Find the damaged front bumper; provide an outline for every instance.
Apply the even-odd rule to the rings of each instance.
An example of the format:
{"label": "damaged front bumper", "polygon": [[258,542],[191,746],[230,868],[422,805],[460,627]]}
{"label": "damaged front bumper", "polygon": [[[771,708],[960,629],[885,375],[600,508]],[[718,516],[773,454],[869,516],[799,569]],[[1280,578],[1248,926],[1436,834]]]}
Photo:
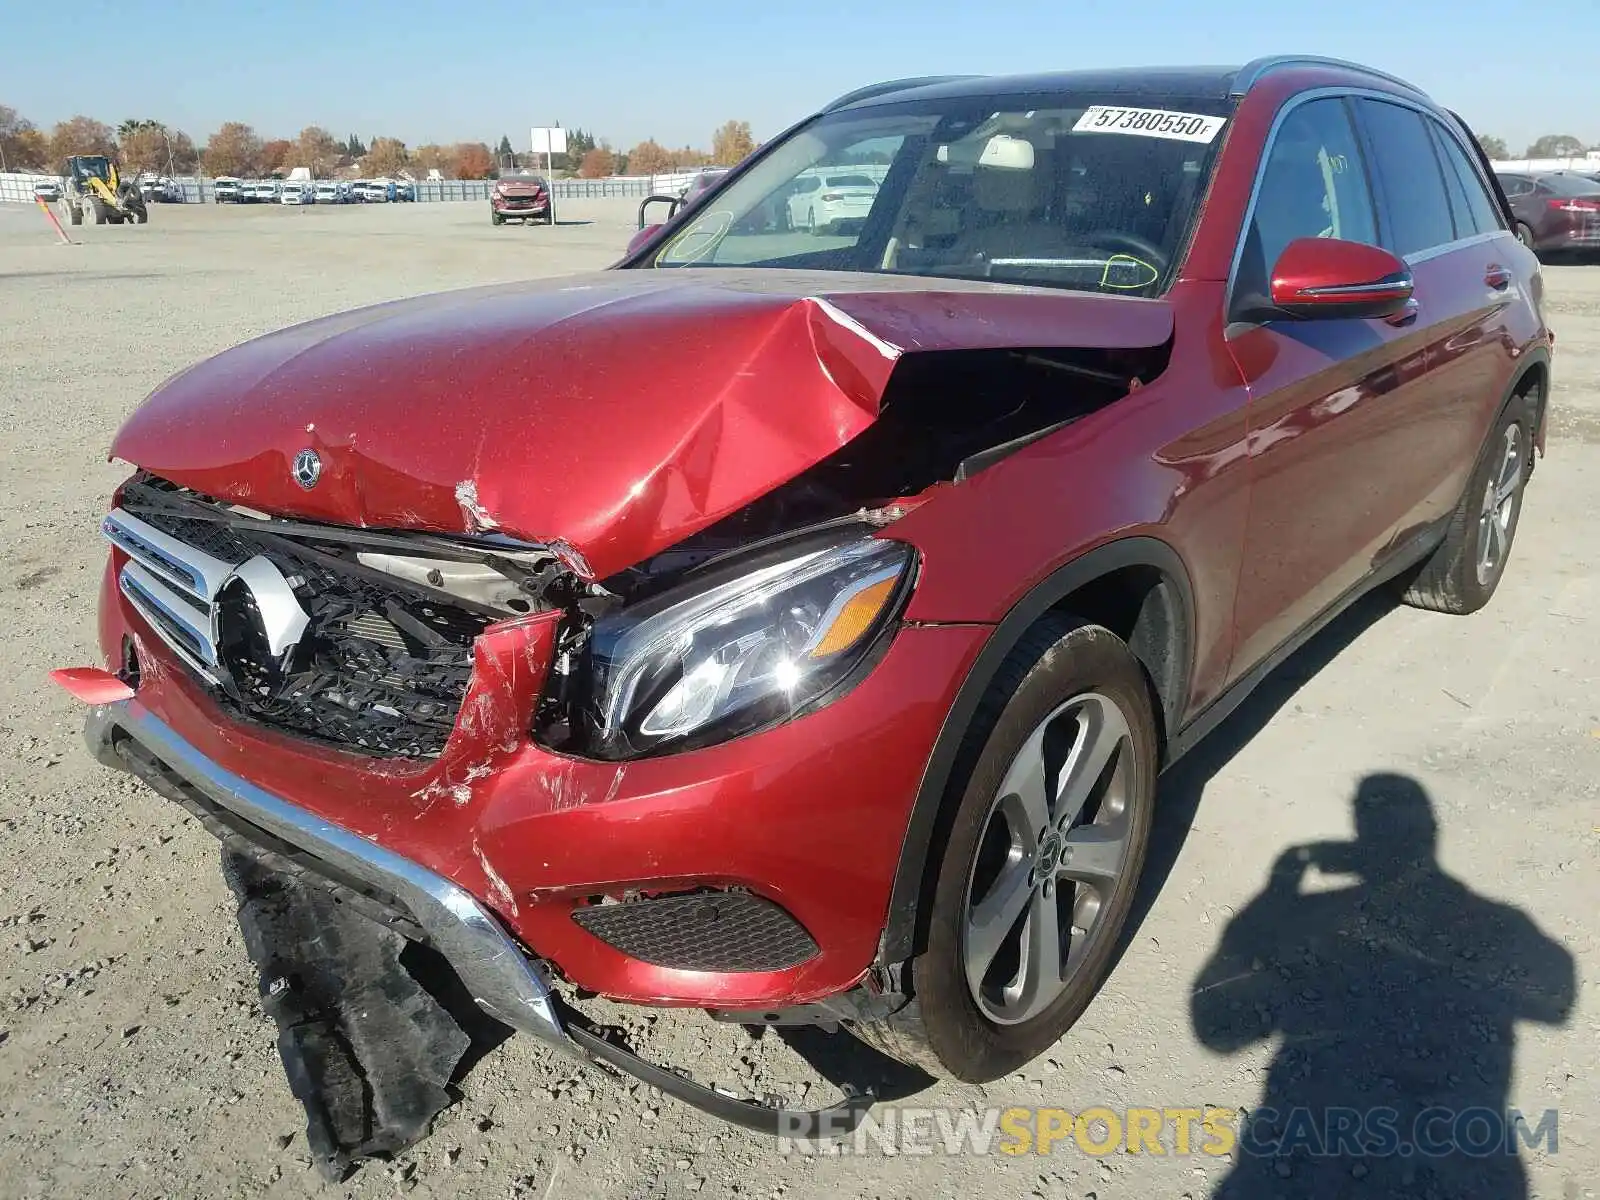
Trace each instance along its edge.
{"label": "damaged front bumper", "polygon": [[790,1110],[777,1097],[746,1098],[694,1082],[678,1071],[647,1062],[582,1017],[553,991],[540,962],[525,952],[491,912],[465,890],[435,872],[282,799],[216,764],[133,698],[92,707],[84,734],[90,750],[101,764],[133,773],[161,794],[185,807],[230,849],[242,850],[269,870],[324,889],[356,911],[408,939],[429,945],[443,957],[479,1006],[498,1021],[534,1036],[580,1061],[603,1063],[636,1077],[709,1114],[756,1131],[805,1138],[840,1136],[855,1128],[872,1105],[872,1094],[849,1091],[838,1105],[822,1110]]}

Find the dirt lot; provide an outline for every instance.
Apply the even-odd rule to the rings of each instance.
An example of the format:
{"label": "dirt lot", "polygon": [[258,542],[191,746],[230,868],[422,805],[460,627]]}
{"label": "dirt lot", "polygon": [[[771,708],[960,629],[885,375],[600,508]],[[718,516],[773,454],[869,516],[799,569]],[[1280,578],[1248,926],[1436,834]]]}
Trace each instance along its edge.
{"label": "dirt lot", "polygon": [[[603,266],[621,251],[633,204],[573,202],[560,228],[492,228],[479,204],[327,209],[156,207],[148,228],[84,228],[78,248],[55,247],[38,211],[0,205],[0,491],[13,498],[0,509],[0,734],[9,750],[0,772],[0,1193],[9,1196],[393,1195],[664,1197],[1204,1197],[1225,1185],[1229,1196],[1524,1195],[1495,1164],[1468,1190],[1442,1166],[1409,1159],[1339,1167],[1302,1158],[1272,1170],[1203,1155],[1087,1154],[1069,1138],[1050,1155],[800,1157],[596,1073],[577,1074],[522,1037],[495,1051],[464,1083],[465,1098],[418,1150],[327,1190],[307,1164],[299,1110],[287,1092],[209,836],[166,801],[92,764],[79,743],[80,707],[43,683],[48,667],[92,661],[94,595],[103,554],[95,525],[122,470],[103,461],[114,426],[161,379],[196,359],[288,322],[418,292]],[[1461,620],[1366,603],[1291,662],[1210,743],[1167,779],[1140,923],[1103,995],[1050,1057],[982,1091],[945,1085],[911,1092],[901,1106],[1224,1107],[1358,1103],[1340,1080],[1450,1054],[1448,1105],[1559,1111],[1559,1150],[1523,1154],[1530,1194],[1567,1200],[1600,1195],[1600,917],[1600,324],[1600,265],[1547,269],[1558,351],[1553,441],[1534,478],[1507,581],[1487,612]],[[831,1089],[783,1039],[754,1040],[691,1014],[657,1019],[648,1048],[707,1077],[823,1096]],[[1322,857],[1360,880],[1335,893],[1336,874],[1269,889],[1273,864],[1291,845],[1359,839]],[[1259,983],[1246,1002],[1217,1003],[1195,982],[1219,949]],[[796,1041],[828,1070],[870,1079],[882,1066],[844,1045]],[[1397,827],[1357,826],[1351,801],[1360,790],[1418,818]],[[1395,948],[1400,974],[1372,979],[1355,946]],[[1425,840],[1429,804],[1439,829],[1436,853]]]}

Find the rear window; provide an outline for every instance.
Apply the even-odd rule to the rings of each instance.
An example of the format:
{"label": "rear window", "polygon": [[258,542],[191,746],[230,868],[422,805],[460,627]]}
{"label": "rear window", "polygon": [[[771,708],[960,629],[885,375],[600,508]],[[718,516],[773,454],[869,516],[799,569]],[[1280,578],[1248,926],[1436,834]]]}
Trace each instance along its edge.
{"label": "rear window", "polygon": [[830,176],[826,181],[826,186],[833,187],[844,187],[873,188],[877,186],[876,182],[869,177],[858,175]]}
{"label": "rear window", "polygon": [[1542,188],[1557,196],[1587,196],[1600,195],[1600,184],[1579,176],[1550,175],[1540,178],[1539,183]]}

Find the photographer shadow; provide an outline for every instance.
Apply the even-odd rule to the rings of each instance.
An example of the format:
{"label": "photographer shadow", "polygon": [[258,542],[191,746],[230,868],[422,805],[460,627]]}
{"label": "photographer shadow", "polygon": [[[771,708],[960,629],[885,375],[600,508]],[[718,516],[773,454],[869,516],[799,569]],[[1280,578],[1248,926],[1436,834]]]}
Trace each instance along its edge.
{"label": "photographer shadow", "polygon": [[1272,1038],[1278,1041],[1258,1107],[1240,1120],[1234,1167],[1213,1195],[1230,1200],[1368,1195],[1523,1198],[1529,1191],[1518,1147],[1535,1139],[1542,1113],[1530,1109],[1520,1130],[1507,1121],[1517,1022],[1564,1023],[1575,1001],[1575,972],[1572,957],[1518,908],[1483,897],[1442,869],[1436,858],[1437,825],[1432,802],[1420,783],[1402,774],[1370,774],[1353,796],[1355,840],[1290,847],[1277,859],[1265,888],[1233,919],[1193,985],[1191,1023],[1202,1044],[1229,1054]]}

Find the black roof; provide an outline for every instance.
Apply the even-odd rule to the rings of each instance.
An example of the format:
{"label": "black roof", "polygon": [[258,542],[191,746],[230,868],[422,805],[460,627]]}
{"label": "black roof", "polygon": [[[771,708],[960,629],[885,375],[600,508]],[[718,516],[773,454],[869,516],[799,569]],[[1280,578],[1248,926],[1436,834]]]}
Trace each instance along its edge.
{"label": "black roof", "polygon": [[895,102],[910,99],[925,99],[1081,92],[1132,98],[1166,96],[1224,99],[1240,96],[1269,72],[1290,67],[1324,67],[1364,74],[1417,92],[1413,85],[1380,71],[1354,63],[1315,56],[1282,55],[1256,60],[1244,66],[1182,66],[1106,68],[1010,76],[949,76],[900,80],[864,87],[839,98],[827,110]]}

